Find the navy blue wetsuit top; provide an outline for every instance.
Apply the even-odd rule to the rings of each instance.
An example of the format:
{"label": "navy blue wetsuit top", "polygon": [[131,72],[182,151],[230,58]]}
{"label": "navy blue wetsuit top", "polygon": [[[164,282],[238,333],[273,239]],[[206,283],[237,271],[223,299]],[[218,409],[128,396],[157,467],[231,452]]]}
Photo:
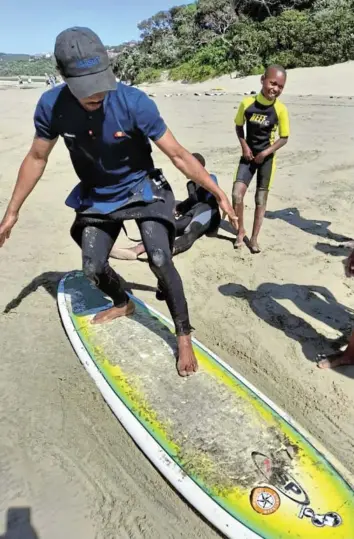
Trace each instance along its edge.
{"label": "navy blue wetsuit top", "polygon": [[37,137],[49,140],[62,136],[69,151],[72,163],[80,182],[71,193],[66,201],[67,205],[77,210],[89,208],[100,213],[107,214],[129,204],[130,199],[138,193],[142,194],[142,201],[153,202],[148,176],[154,169],[149,139],[157,141],[165,134],[167,127],[161,116],[155,103],[143,92],[136,88],[117,83],[117,90],[108,92],[100,109],[93,112],[86,111],[73,96],[65,84],[54,88],[44,93],[37,104],[34,119]]}

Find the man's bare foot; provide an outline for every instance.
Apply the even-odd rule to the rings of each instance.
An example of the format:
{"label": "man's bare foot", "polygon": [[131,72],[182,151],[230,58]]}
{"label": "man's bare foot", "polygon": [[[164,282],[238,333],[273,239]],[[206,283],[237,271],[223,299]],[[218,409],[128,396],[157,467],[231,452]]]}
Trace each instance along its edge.
{"label": "man's bare foot", "polygon": [[251,238],[250,241],[250,250],[252,254],[258,254],[262,251],[261,250],[258,243],[256,239]]}
{"label": "man's bare foot", "polygon": [[115,319],[120,317],[132,315],[135,310],[135,304],[130,300],[125,306],[121,307],[112,307],[106,310],[102,311],[95,315],[91,322],[93,324],[102,324],[107,323]]}
{"label": "man's bare foot", "polygon": [[244,239],[246,235],[246,233],[245,229],[240,229],[238,232],[236,239],[234,243],[234,249],[238,249],[242,247],[244,244]]}
{"label": "man's bare foot", "polygon": [[343,366],[354,365],[354,357],[350,356],[347,352],[347,350],[343,351],[340,351],[336,353],[328,355],[323,354],[318,356],[318,362],[317,366],[321,369],[329,369],[338,367]]}
{"label": "man's bare foot", "polygon": [[178,354],[177,369],[180,376],[183,377],[190,376],[198,370],[198,365],[192,346],[191,335],[177,337],[178,345]]}

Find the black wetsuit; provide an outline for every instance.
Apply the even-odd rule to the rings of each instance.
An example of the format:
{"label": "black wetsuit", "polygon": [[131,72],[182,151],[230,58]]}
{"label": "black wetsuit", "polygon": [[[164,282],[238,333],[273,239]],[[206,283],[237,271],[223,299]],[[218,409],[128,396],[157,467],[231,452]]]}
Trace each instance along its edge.
{"label": "black wetsuit", "polygon": [[139,226],[151,268],[160,283],[173,319],[178,336],[190,334],[191,330],[187,305],[181,279],[172,261],[172,251],[175,235],[174,209],[175,203],[173,192],[160,170],[155,169],[151,154],[152,150],[150,140],[157,142],[167,133],[167,127],[160,115],[155,103],[142,92],[136,88],[117,83],[117,89],[106,93],[102,106],[97,111],[86,111],[70,92],[65,83],[42,94],[35,111],[36,137],[51,141],[62,135],[69,151],[72,163],[80,182],[67,198],[66,204],[75,210],[76,217],[70,233],[82,249],[83,270],[85,275],[113,300],[115,306],[125,306],[129,300],[118,276],[108,264],[109,254],[125,220],[134,219]]}
{"label": "black wetsuit", "polygon": [[[176,232],[177,240],[176,238],[173,250],[173,255],[179,254],[188,250],[194,243],[199,238],[206,234],[211,235],[216,232],[220,224],[220,214],[216,198],[190,180],[187,184],[188,198],[176,205],[176,210],[181,216],[175,220]],[[212,179],[216,180],[215,176],[211,175]]]}

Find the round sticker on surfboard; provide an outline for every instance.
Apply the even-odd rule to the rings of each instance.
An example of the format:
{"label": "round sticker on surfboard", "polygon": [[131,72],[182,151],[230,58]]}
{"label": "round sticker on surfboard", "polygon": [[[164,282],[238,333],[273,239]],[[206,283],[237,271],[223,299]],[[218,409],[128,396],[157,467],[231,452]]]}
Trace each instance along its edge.
{"label": "round sticker on surfboard", "polygon": [[258,513],[264,515],[270,515],[274,513],[279,509],[281,501],[279,496],[276,491],[268,487],[257,487],[252,491],[251,496],[251,504],[254,510]]}

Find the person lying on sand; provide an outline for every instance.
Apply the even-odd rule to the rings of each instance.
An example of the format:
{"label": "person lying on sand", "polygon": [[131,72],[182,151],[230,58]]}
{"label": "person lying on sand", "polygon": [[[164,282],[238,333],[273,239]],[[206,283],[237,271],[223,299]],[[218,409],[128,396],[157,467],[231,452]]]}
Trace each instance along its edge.
{"label": "person lying on sand", "polygon": [[104,323],[133,313],[134,307],[124,289],[118,276],[108,264],[109,254],[121,230],[124,221],[130,219],[136,220],[147,252],[150,266],[162,288],[175,325],[178,350],[177,370],[181,376],[188,376],[197,370],[197,363],[191,341],[191,326],[181,278],[173,263],[171,249],[174,238],[174,214],[175,202],[172,190],[162,173],[154,167],[150,139],[168,156],[177,169],[214,195],[222,211],[226,211],[233,225],[238,225],[235,213],[226,195],[211,179],[208,173],[192,155],[178,143],[162,118],[155,103],[141,90],[117,82],[111,67],[106,49],[98,36],[90,28],[73,27],[61,32],[56,40],[54,55],[64,83],[43,93],[38,102],[34,116],[36,133],[33,143],[19,170],[17,182],[4,217],[0,225],[0,248],[5,243],[18,220],[21,207],[44,173],[49,157],[59,137],[63,137],[70,154],[73,166],[80,182],[69,195],[66,204],[75,210],[76,216],[70,234],[82,250],[83,271],[88,280],[114,301],[112,307],[97,314],[92,323]]}
{"label": "person lying on sand", "polygon": [[[347,347],[344,351],[340,351],[336,353],[327,355],[322,354],[318,356],[318,367],[322,369],[334,368],[343,366],[354,365],[354,329],[351,335]],[[348,258],[346,262],[346,275],[349,277],[354,277],[354,249],[351,254]]]}
{"label": "person lying on sand", "polygon": [[[261,91],[257,96],[248,96],[241,102],[235,119],[236,131],[242,150],[242,156],[235,177],[232,195],[234,208],[238,218],[239,230],[234,246],[236,248],[242,247],[246,233],[244,225],[244,197],[253,177],[257,171],[257,185],[255,199],[255,211],[252,235],[250,241],[250,248],[252,253],[259,253],[258,237],[264,218],[269,190],[273,180],[276,163],[275,153],[287,143],[289,135],[289,118],[286,106],[278,100],[285,86],[287,75],[283,66],[273,65],[267,68],[261,79],[262,86]],[[275,142],[275,136],[277,129],[279,133],[279,139]],[[246,138],[244,131],[244,124],[246,124]]]}
{"label": "person lying on sand", "polygon": [[[186,251],[192,247],[196,240],[204,235],[211,235],[216,233],[220,224],[220,214],[215,197],[201,186],[197,186],[195,182],[189,181],[187,184],[188,198],[176,205],[175,214],[176,239],[172,251],[172,257]],[[136,260],[141,254],[145,253],[144,243],[140,243],[136,246],[128,248],[119,248],[114,244],[110,256],[117,259],[126,260]],[[204,157],[198,153],[191,154],[200,162],[203,167],[206,165]],[[217,178],[214,174],[210,174],[211,179],[218,185]]]}

